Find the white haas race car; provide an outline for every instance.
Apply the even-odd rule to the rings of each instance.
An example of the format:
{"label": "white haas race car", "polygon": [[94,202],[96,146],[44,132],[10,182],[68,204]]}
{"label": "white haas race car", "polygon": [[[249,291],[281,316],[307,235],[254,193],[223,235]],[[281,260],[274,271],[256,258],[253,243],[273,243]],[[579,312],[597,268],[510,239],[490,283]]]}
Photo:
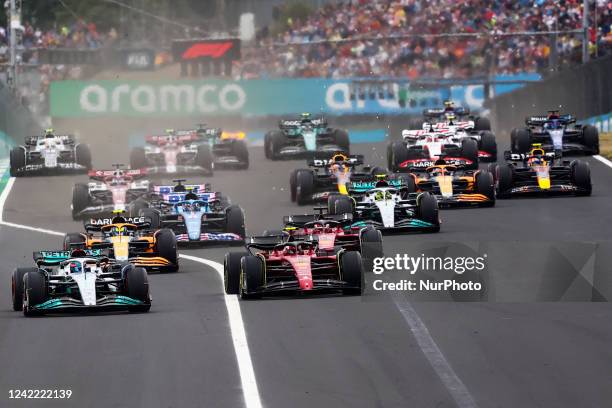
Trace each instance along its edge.
{"label": "white haas race car", "polygon": [[93,170],[88,173],[90,180],[87,184],[83,183],[78,183],[73,187],[72,212],[73,219],[82,219],[119,211],[126,211],[131,204],[138,200],[146,197],[149,193],[149,180],[140,180],[146,175],[145,171],[140,169],[132,170],[125,170],[121,168],[122,165],[116,164],[114,170]]}
{"label": "white haas race car", "polygon": [[214,171],[214,158],[210,144],[204,143],[204,139],[194,131],[190,130],[184,131],[176,131],[169,128],[164,135],[145,136],[145,146],[133,148],[130,154],[130,168],[135,169],[146,169],[148,175],[163,174],[199,174],[212,175]]}
{"label": "white haas race car", "polygon": [[88,171],[91,167],[91,153],[89,148],[86,144],[76,143],[74,137],[69,135],[55,135],[52,129],[46,129],[44,136],[29,136],[25,138],[24,145],[15,147],[10,151],[10,174],[14,177],[28,175],[76,173]]}

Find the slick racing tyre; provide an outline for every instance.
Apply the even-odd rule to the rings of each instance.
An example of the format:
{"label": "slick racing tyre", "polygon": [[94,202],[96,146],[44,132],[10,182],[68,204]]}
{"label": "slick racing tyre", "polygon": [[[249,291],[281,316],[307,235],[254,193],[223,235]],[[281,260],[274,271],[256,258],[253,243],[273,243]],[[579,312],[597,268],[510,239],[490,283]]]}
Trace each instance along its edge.
{"label": "slick racing tyre", "polygon": [[401,141],[394,141],[389,145],[388,150],[388,167],[390,171],[395,172],[400,170],[400,165],[408,159],[408,149],[405,143]]}
{"label": "slick racing tyre", "polygon": [[150,221],[151,225],[150,229],[156,229],[154,230],[161,228],[161,216],[159,211],[155,209],[151,208],[141,208],[138,212],[138,216],[144,217]]}
{"label": "slick racing tyre", "polygon": [[401,186],[400,193],[403,199],[407,199],[410,194],[417,192],[418,188],[416,184],[415,177],[411,174],[397,174],[395,178],[401,182]]}
{"label": "slick racing tyre", "polygon": [[235,295],[239,294],[240,286],[241,258],[250,255],[246,252],[228,252],[224,258],[224,285],[225,293],[229,295]]}
{"label": "slick racing tyre", "polygon": [[590,125],[588,125],[583,127],[583,144],[590,149],[593,155],[599,154],[599,133],[597,128]]}
{"label": "slick racing tyre", "polygon": [[477,117],[474,122],[474,129],[477,131],[490,131],[491,129],[491,125],[490,120],[489,118],[481,117]]}
{"label": "slick racing tyre", "polygon": [[362,292],[362,283],[363,267],[360,253],[355,251],[348,251],[340,254],[340,275],[342,280],[353,288],[344,289],[343,293],[347,295],[360,295]]}
{"label": "slick racing tyre", "polygon": [[529,130],[524,128],[519,128],[513,130],[511,134],[511,151],[514,153],[528,153],[530,150],[532,145],[531,140],[531,135]]}
{"label": "slick racing tyre", "polygon": [[378,230],[371,226],[369,226],[360,230],[360,244],[362,257],[365,262],[370,263],[375,259],[383,256],[383,240],[382,233]]}
{"label": "slick racing tyre", "polygon": [[76,157],[75,159],[76,163],[84,167],[89,171],[92,167],[92,157],[90,149],[88,145],[84,144],[78,144],[75,148],[75,153]]}
{"label": "slick racing tyre", "polygon": [[496,184],[497,188],[496,194],[498,198],[505,199],[511,197],[511,191],[513,187],[513,177],[514,179],[513,169],[511,165],[506,164],[497,166],[496,175]]}
{"label": "slick racing tyre", "polygon": [[487,170],[493,177],[494,182],[496,182],[497,164],[493,163],[489,163],[487,167]]}
{"label": "slick racing tyre", "polygon": [[492,132],[488,131],[483,131],[480,138],[480,144],[479,148],[483,151],[491,155],[490,161],[496,161],[497,157],[497,146],[495,136]]}
{"label": "slick racing tyre", "polygon": [[147,312],[151,309],[148,276],[146,270],[140,267],[135,267],[132,265],[128,265],[125,274],[124,283],[128,297],[138,300],[146,304],[140,305],[128,306],[128,311],[132,313],[140,313]]}
{"label": "slick racing tyre", "polygon": [[214,158],[210,146],[206,145],[199,145],[197,149],[196,160],[196,165],[197,165],[204,169],[205,173],[208,175],[212,175],[214,172]]}
{"label": "slick racing tyre", "polygon": [[308,170],[298,170],[296,177],[296,200],[298,205],[304,205],[308,204],[312,202],[312,195],[314,191],[314,175],[312,171]]}
{"label": "slick racing tyre", "polygon": [[46,279],[43,273],[38,270],[34,271],[31,271],[25,274],[24,281],[24,299],[25,299],[23,311],[25,316],[33,316],[42,314],[41,312],[35,311],[32,308],[37,305],[44,303],[48,299],[47,284]]}
{"label": "slick racing tyre", "polygon": [[350,142],[349,135],[347,131],[343,129],[335,129],[333,132],[333,136],[336,144],[344,154],[350,154]]}
{"label": "slick racing tyre", "polygon": [[244,213],[241,207],[237,205],[232,205],[226,209],[226,232],[235,234],[243,238],[246,236],[245,225],[245,220]]}
{"label": "slick racing tyre", "polygon": [[64,237],[64,241],[63,246],[64,250],[69,250],[71,251],[77,249],[84,249],[86,246],[86,238],[80,233],[67,233]]}
{"label": "slick racing tyre", "polygon": [[297,173],[299,170],[295,169],[297,170],[293,170],[290,174],[290,193],[291,201],[294,202],[296,201],[296,197],[297,177]]}
{"label": "slick racing tyre", "polygon": [[20,147],[13,147],[10,152],[10,175],[13,177],[17,177],[18,170],[26,165],[25,150]]}
{"label": "slick racing tyre", "polygon": [[232,151],[233,153],[240,162],[239,168],[245,170],[249,168],[249,152],[246,144],[244,140],[236,140],[233,142]]}
{"label": "slick racing tyre", "polygon": [[491,200],[482,206],[491,206],[491,207],[495,205],[495,188],[493,175],[489,172],[484,170],[477,173],[475,177],[475,193],[484,195]]}
{"label": "slick racing tyre", "polygon": [[570,167],[571,175],[570,173],[571,179],[575,186],[579,188],[581,191],[576,192],[576,195],[581,196],[587,196],[591,195],[592,189],[591,179],[590,174],[590,168],[587,163],[579,160],[576,160],[571,163]]}
{"label": "slick racing tyre", "polygon": [[440,229],[439,212],[437,199],[430,193],[423,193],[417,197],[417,201],[416,216],[421,220],[429,223],[433,225],[432,231],[437,233]]}
{"label": "slick racing tyre", "polygon": [[282,132],[277,130],[269,132],[265,135],[264,142],[265,157],[271,160],[275,160],[279,159],[279,153],[284,144],[285,138]]}
{"label": "slick racing tyre", "polygon": [[178,263],[178,256],[176,238],[174,232],[169,229],[165,228],[157,231],[155,234],[155,241],[154,248],[159,257],[164,258],[169,261],[170,265],[164,268],[164,271],[169,272],[177,272],[179,268]]}
{"label": "slick racing tyre", "polygon": [[473,169],[477,169],[479,161],[478,147],[478,143],[473,139],[469,138],[470,139],[463,139],[461,143],[461,156],[471,161],[472,161],[472,165],[467,168]]}
{"label": "slick racing tyre", "polygon": [[76,219],[80,212],[86,208],[90,205],[90,201],[89,190],[87,184],[78,183],[73,187],[72,196],[72,213],[73,219]]}
{"label": "slick racing tyre", "polygon": [[147,164],[145,150],[143,147],[136,147],[131,150],[130,155],[130,169],[142,169],[147,167]]}
{"label": "slick racing tyre", "polygon": [[256,299],[261,297],[261,295],[253,292],[258,288],[264,284],[264,266],[260,257],[249,255],[243,257],[241,260],[240,299]]}
{"label": "slick racing tyre", "polygon": [[353,201],[350,197],[341,195],[331,195],[328,199],[328,212],[330,215],[353,214]]}
{"label": "slick racing tyre", "polygon": [[11,283],[12,305],[14,311],[21,311],[23,307],[24,295],[24,275],[30,272],[36,273],[39,270],[36,268],[17,268],[12,272]]}
{"label": "slick racing tyre", "polygon": [[129,215],[133,217],[137,217],[140,216],[140,211],[143,209],[149,208],[149,203],[143,199],[138,198],[129,205]]}

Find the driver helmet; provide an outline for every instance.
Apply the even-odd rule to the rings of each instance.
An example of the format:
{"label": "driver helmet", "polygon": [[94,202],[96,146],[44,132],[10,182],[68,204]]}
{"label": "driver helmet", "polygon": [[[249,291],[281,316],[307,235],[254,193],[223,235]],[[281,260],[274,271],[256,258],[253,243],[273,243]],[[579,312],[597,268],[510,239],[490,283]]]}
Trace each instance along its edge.
{"label": "driver helmet", "polygon": [[191,191],[190,191],[185,196],[185,200],[197,200],[199,196]]}
{"label": "driver helmet", "polygon": [[550,121],[545,124],[545,128],[548,129],[553,130],[557,130],[562,128],[562,124],[560,120],[558,119],[551,119]]}
{"label": "driver helmet", "polygon": [[454,109],[454,102],[450,100],[445,100],[444,103],[444,110],[447,111],[453,111]]}
{"label": "driver helmet", "polygon": [[310,124],[311,122],[311,117],[310,113],[302,113],[301,116],[301,123],[304,124]]}
{"label": "driver helmet", "polygon": [[55,129],[50,128],[46,128],[44,132],[44,136],[46,139],[53,138],[55,137],[54,130]]}
{"label": "driver helmet", "polygon": [[80,262],[70,262],[69,266],[70,268],[70,273],[81,273],[82,271],[82,266]]}

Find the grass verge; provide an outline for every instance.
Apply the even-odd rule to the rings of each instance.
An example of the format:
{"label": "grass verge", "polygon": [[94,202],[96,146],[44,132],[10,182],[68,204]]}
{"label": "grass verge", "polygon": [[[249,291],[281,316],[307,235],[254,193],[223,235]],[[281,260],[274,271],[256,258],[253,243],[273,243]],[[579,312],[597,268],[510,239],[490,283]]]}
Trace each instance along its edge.
{"label": "grass verge", "polygon": [[608,133],[604,133],[600,134],[600,154],[605,157],[609,159],[612,159],[612,132]]}

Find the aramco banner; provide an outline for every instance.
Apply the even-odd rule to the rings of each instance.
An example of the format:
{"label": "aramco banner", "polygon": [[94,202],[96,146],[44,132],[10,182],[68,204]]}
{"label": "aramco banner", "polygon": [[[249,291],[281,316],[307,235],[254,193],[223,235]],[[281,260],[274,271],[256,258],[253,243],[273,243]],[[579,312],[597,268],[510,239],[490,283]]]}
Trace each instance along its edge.
{"label": "aramco banner", "polygon": [[[444,99],[450,99],[473,110],[481,109],[484,99],[484,84],[444,85],[402,91],[399,84],[390,82],[383,87],[362,86],[360,82],[348,80],[314,79],[262,79],[258,80],[191,80],[157,81],[106,80],[102,81],[56,81],[51,84],[50,97],[50,112],[52,117],[61,118],[91,116],[197,116],[209,114],[222,115],[273,116],[293,114],[303,112],[324,113],[332,115],[420,114],[424,108],[439,107]],[[494,85],[494,93],[499,94],[517,88],[520,83]],[[508,78],[517,81],[530,81],[538,78],[521,76]]]}

